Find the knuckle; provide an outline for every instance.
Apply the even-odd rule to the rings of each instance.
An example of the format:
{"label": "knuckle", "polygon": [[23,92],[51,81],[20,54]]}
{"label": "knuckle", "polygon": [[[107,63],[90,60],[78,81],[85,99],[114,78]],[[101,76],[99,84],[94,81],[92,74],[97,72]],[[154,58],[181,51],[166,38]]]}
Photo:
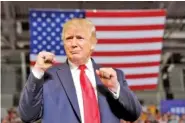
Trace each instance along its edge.
{"label": "knuckle", "polygon": [[102,68],[101,70],[102,72],[106,72],[108,70],[106,68]]}

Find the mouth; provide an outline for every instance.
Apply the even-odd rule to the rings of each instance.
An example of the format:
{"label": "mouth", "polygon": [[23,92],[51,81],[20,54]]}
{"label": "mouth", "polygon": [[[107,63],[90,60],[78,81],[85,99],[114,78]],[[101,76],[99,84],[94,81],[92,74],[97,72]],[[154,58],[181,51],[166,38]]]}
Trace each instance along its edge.
{"label": "mouth", "polygon": [[72,51],[69,53],[74,54],[79,54],[79,51]]}

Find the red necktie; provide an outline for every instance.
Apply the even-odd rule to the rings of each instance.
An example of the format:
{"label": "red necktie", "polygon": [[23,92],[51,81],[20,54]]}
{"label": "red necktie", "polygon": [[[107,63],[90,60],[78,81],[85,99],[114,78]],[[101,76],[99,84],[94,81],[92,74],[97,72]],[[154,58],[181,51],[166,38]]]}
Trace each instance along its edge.
{"label": "red necktie", "polygon": [[84,113],[84,123],[100,123],[100,116],[99,112],[98,101],[97,101],[95,93],[90,81],[85,73],[86,66],[84,65],[80,65],[79,68],[81,70],[80,75],[80,80],[82,92],[83,99]]}

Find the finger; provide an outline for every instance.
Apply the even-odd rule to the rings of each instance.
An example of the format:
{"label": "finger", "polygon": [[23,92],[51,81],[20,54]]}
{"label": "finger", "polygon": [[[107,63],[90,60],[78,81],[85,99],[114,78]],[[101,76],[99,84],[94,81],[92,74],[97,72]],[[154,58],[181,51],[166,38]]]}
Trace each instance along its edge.
{"label": "finger", "polygon": [[53,63],[54,59],[54,56],[51,54],[47,54],[46,56],[45,54],[44,61],[46,63]]}
{"label": "finger", "polygon": [[55,57],[54,56],[52,63],[56,65],[57,64],[58,64]]}
{"label": "finger", "polygon": [[102,71],[98,70],[96,70],[96,74],[100,77],[101,77],[102,79],[103,75]]}
{"label": "finger", "polygon": [[56,57],[54,55],[53,62],[56,62]]}
{"label": "finger", "polygon": [[49,55],[50,56],[54,57],[56,55],[50,52],[43,51],[39,53],[39,56],[44,57]]}
{"label": "finger", "polygon": [[98,70],[96,70],[96,73],[99,77],[100,75],[100,71]]}
{"label": "finger", "polygon": [[104,77],[103,75],[103,77],[107,79],[110,79],[111,78],[111,74],[107,73],[108,72],[103,72]]}
{"label": "finger", "polygon": [[50,63],[46,63],[45,65],[44,63],[44,68],[47,69],[53,65]]}
{"label": "finger", "polygon": [[100,71],[100,77],[108,79],[112,78],[110,77],[112,76],[108,73],[103,71]]}
{"label": "finger", "polygon": [[54,55],[53,56],[55,55],[51,52],[42,51],[38,54],[43,54],[48,55],[46,54],[50,55]]}
{"label": "finger", "polygon": [[116,73],[114,69],[110,68],[100,68],[100,72],[101,71],[105,72],[107,77],[112,77],[116,76]]}
{"label": "finger", "polygon": [[52,63],[52,61],[53,61],[51,57],[45,56],[44,59],[44,63]]}
{"label": "finger", "polygon": [[106,78],[107,74],[106,76],[103,75],[105,75],[102,71],[96,70],[96,74],[100,77],[102,78]]}
{"label": "finger", "polygon": [[100,78],[100,79],[103,84],[104,85],[108,87],[113,87],[113,83],[107,79],[104,78]]}

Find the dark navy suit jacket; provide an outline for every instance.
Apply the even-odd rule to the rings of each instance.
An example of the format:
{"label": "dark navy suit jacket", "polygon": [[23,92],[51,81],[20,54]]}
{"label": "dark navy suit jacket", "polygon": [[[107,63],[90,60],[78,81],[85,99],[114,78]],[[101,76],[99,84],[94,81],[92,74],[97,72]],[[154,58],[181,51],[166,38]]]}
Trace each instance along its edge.
{"label": "dark navy suit jacket", "polygon": [[[76,93],[70,69],[68,63],[64,63],[64,64],[53,67],[47,70],[42,78],[38,79],[31,73],[22,92],[18,108],[21,119],[25,122],[33,122],[41,118],[43,123],[81,123],[81,118]],[[115,69],[116,71],[118,80],[120,84],[120,94],[118,99],[114,99],[113,95],[109,91],[106,87],[105,88],[99,78],[95,73],[95,77],[97,86],[98,99],[101,121],[101,123],[120,123],[120,118],[129,121],[135,121],[139,117],[141,112],[141,108],[140,104],[138,100],[131,90],[129,89],[123,73],[121,70]],[[92,59],[94,70],[101,68],[93,60]]]}

